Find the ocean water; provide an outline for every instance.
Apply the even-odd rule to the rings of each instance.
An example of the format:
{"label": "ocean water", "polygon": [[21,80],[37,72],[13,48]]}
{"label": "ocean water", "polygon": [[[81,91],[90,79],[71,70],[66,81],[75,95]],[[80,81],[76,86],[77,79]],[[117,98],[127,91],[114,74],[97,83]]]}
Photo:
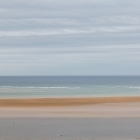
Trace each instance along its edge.
{"label": "ocean water", "polygon": [[135,96],[140,95],[140,76],[1,76],[0,79],[0,97],[68,97],[72,97],[91,96],[125,96],[130,95]]}

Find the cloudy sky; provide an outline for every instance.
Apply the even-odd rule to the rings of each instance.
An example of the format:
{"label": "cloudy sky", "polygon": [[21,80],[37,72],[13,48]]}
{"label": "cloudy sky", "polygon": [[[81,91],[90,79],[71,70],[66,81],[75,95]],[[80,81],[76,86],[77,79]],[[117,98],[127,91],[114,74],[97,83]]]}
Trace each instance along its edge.
{"label": "cloudy sky", "polygon": [[0,0],[0,75],[140,75],[140,0]]}

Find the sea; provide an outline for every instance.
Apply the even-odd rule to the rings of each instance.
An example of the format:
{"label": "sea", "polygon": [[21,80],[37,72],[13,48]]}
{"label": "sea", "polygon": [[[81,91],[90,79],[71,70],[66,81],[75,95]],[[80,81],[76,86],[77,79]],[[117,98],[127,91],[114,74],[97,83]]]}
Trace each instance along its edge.
{"label": "sea", "polygon": [[140,94],[140,76],[0,76],[0,96],[1,98],[10,97],[79,97],[110,96],[139,96]]}

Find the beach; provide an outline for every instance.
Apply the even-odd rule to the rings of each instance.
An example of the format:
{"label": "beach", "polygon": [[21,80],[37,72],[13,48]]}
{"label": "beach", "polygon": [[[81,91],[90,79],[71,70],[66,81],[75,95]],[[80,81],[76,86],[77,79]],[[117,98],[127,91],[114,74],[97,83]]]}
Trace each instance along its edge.
{"label": "beach", "polygon": [[0,107],[41,107],[58,106],[68,106],[85,105],[96,104],[107,103],[111,103],[128,102],[139,102],[140,100],[140,96],[118,96],[110,97],[112,96],[107,97],[108,96],[104,97],[66,97],[58,97],[50,98],[52,97],[44,98],[11,98],[0,98]]}
{"label": "beach", "polygon": [[128,139],[133,140],[140,139],[140,132],[139,134],[140,126],[140,120],[139,122],[140,114],[140,96],[124,96],[122,97],[105,97],[77,98],[30,98],[0,98],[0,139],[13,140],[26,140],[24,139],[33,140],[55,140],[59,139],[75,140],[85,140],[102,139],[100,140],[109,139],[115,139],[121,140]]}

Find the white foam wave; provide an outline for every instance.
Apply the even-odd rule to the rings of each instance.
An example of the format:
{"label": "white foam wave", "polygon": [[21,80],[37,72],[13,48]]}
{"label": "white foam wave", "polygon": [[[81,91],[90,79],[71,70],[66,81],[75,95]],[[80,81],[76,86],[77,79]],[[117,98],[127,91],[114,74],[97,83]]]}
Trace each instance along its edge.
{"label": "white foam wave", "polygon": [[129,87],[129,88],[140,89],[140,87],[131,87],[133,86]]}
{"label": "white foam wave", "polygon": [[13,86],[0,86],[1,89],[78,89],[81,87],[60,87],[62,86],[58,87],[28,87],[27,85],[27,87]]}

